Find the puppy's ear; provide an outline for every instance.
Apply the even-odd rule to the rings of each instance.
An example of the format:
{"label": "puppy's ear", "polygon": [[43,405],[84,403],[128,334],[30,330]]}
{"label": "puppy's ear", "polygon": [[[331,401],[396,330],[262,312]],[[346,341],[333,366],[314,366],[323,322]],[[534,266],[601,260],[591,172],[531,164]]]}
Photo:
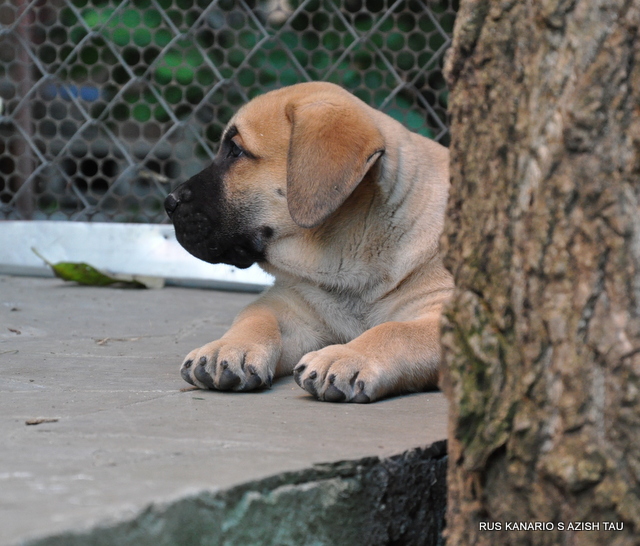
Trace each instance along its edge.
{"label": "puppy's ear", "polygon": [[301,227],[310,228],[320,224],[339,208],[361,181],[370,168],[384,151],[384,140],[376,125],[360,105],[344,105],[339,102],[320,101],[301,105],[289,104],[286,112],[292,124],[292,130],[288,153],[287,172],[287,198],[289,211],[293,220]]}

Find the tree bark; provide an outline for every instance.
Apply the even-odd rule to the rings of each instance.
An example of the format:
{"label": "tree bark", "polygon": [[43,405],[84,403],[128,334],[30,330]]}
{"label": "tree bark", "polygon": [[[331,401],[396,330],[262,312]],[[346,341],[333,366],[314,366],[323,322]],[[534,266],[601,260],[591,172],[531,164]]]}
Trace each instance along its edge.
{"label": "tree bark", "polygon": [[[446,67],[450,89],[452,186],[443,241],[446,264],[455,276],[457,291],[442,321],[446,372],[442,383],[450,401],[447,545],[522,544],[611,545],[640,544],[640,39],[640,0],[462,0]],[[546,530],[511,530],[510,522],[544,524]]]}

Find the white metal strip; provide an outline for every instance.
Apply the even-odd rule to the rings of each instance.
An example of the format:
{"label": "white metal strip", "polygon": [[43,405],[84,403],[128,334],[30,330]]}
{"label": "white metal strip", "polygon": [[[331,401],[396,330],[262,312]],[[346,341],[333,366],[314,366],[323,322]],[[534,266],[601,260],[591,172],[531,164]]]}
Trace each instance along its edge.
{"label": "white metal strip", "polygon": [[36,248],[39,253],[50,262],[84,262],[107,273],[162,277],[170,284],[240,290],[257,291],[273,283],[273,278],[256,265],[244,270],[222,264],[209,264],[190,255],[176,240],[174,230],[171,225],[34,221],[0,221],[0,274],[51,276],[50,268],[30,249]]}

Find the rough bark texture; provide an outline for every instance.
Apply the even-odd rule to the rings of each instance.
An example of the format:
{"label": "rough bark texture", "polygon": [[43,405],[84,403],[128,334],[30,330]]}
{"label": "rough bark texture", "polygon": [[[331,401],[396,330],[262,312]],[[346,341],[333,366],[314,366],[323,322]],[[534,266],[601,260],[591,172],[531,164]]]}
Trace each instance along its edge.
{"label": "rough bark texture", "polygon": [[[444,318],[443,340],[448,371],[443,383],[451,402],[448,488],[447,545],[517,544],[623,545],[640,543],[640,81],[640,0],[462,0],[447,65],[452,123],[452,190],[443,240],[447,265],[454,274],[458,290]],[[550,522],[549,531],[508,531],[506,522]],[[598,523],[599,530],[567,531],[571,522]],[[618,531],[606,530],[603,522],[614,522]]]}

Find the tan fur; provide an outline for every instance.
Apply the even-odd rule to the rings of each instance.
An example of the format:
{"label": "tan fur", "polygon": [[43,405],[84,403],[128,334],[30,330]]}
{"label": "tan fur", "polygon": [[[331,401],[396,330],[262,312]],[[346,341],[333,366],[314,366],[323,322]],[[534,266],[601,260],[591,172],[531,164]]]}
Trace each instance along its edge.
{"label": "tan fur", "polygon": [[228,124],[239,131],[233,140],[254,157],[240,157],[224,175],[224,197],[232,203],[251,204],[255,224],[275,226],[275,234],[266,250],[266,263],[259,264],[276,278],[274,285],[239,315],[230,330],[220,339],[188,354],[182,369],[197,386],[208,387],[194,376],[193,369],[202,364],[216,386],[227,368],[241,378],[234,391],[270,384],[271,377],[295,373],[296,382],[320,400],[367,402],[397,393],[422,390],[436,385],[440,363],[439,322],[442,304],[451,296],[452,277],[443,267],[438,249],[448,191],[448,151],[437,143],[410,132],[388,116],[373,109],[339,87],[326,83],[309,83],[289,87],[260,96],[244,106]]}
{"label": "tan fur", "polygon": [[375,124],[356,100],[344,101],[317,100],[312,96],[309,100],[289,103],[286,112],[292,126],[287,161],[287,201],[291,216],[298,225],[306,228],[315,227],[328,218],[347,198],[361,181],[371,166],[380,156],[384,149],[384,141]]}

